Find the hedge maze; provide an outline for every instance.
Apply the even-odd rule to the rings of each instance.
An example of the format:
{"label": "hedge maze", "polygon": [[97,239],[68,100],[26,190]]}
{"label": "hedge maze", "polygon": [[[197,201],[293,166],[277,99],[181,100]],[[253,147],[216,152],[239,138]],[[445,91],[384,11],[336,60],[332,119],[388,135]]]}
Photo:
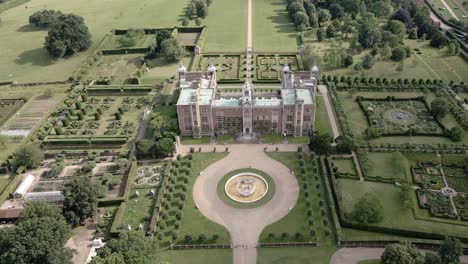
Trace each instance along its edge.
{"label": "hedge maze", "polygon": [[255,74],[255,82],[279,82],[281,78],[281,71],[284,65],[288,65],[292,71],[299,71],[303,69],[302,63],[302,59],[298,55],[292,54],[255,54],[256,60],[255,67],[256,69]]}
{"label": "hedge maze", "polygon": [[417,135],[434,136],[440,136],[444,135],[444,126],[440,123],[432,116],[428,105],[423,97],[401,99],[390,96],[384,99],[372,98],[366,98],[358,96],[356,100],[366,116],[370,127],[374,127],[377,132],[383,136]]}

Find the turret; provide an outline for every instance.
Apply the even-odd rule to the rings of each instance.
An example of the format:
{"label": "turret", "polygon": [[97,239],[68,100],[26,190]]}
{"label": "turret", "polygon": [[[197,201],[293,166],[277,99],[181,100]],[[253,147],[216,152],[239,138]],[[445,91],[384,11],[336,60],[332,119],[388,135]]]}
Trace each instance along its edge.
{"label": "turret", "polygon": [[180,79],[185,79],[186,68],[185,67],[181,62],[178,69],[179,78],[179,82],[182,80]]}

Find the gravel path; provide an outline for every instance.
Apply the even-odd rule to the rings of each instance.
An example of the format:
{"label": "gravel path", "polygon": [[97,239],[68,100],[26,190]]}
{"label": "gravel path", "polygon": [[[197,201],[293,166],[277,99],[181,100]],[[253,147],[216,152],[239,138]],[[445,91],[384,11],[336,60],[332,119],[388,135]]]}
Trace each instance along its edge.
{"label": "gravel path", "polygon": [[[229,148],[230,153],[223,159],[211,165],[205,169],[195,182],[193,190],[193,198],[199,209],[207,218],[226,227],[230,233],[233,249],[233,264],[256,264],[257,252],[256,248],[261,231],[268,225],[284,217],[296,203],[299,193],[299,188],[298,183],[295,177],[286,166],[268,157],[263,151],[264,145],[230,145]],[[224,175],[236,169],[250,167],[261,170],[270,175],[275,182],[276,186],[276,192],[269,202],[259,207],[250,209],[244,209],[234,208],[224,203],[217,195],[217,184]],[[293,151],[297,148],[292,147]]]}

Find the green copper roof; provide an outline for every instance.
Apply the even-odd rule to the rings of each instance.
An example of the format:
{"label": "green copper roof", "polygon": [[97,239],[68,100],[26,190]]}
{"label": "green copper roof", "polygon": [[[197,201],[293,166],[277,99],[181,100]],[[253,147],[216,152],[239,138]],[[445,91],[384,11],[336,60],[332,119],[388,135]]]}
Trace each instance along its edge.
{"label": "green copper roof", "polygon": [[[196,93],[196,89],[182,89],[178,100],[177,105],[187,105],[193,102],[195,102]],[[200,89],[199,92],[198,101],[200,105],[209,105],[213,93],[213,89]]]}

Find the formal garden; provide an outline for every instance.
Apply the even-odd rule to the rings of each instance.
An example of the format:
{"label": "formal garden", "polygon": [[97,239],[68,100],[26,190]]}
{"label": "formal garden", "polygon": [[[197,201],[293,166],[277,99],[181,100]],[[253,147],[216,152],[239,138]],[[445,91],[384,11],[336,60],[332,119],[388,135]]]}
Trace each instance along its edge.
{"label": "formal garden", "polygon": [[217,79],[222,82],[224,81],[229,82],[234,82],[236,81],[241,82],[244,77],[242,72],[245,71],[245,54],[204,54],[199,56],[198,63],[195,59],[195,66],[191,69],[194,71],[206,71],[209,65],[214,65],[217,69]]}
{"label": "formal garden", "polygon": [[299,71],[303,69],[302,61],[302,57],[293,53],[291,54],[255,54],[255,82],[278,82],[281,78],[281,71],[284,66],[288,65],[292,71]]}

